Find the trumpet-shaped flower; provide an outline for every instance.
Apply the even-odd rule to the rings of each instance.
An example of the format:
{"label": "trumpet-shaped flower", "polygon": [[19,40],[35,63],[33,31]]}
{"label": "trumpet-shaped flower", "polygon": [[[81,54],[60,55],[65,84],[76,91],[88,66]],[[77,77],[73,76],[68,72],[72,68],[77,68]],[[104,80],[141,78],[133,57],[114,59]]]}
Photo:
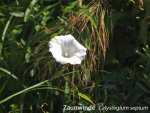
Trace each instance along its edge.
{"label": "trumpet-shaped flower", "polygon": [[79,43],[73,36],[69,34],[70,35],[66,35],[56,36],[52,39],[51,40],[49,43],[49,50],[52,54],[56,61],[62,63],[60,64],[65,64],[69,63],[73,65],[78,64],[82,63],[81,62],[84,58],[86,54],[86,48]]}

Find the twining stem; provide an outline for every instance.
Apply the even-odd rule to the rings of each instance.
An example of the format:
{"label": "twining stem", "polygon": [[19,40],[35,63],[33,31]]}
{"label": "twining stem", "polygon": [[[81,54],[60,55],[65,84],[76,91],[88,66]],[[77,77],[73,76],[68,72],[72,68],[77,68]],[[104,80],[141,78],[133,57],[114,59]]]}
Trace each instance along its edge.
{"label": "twining stem", "polygon": [[74,84],[74,80],[75,74],[75,67],[73,65],[73,70],[72,81],[73,85]]}

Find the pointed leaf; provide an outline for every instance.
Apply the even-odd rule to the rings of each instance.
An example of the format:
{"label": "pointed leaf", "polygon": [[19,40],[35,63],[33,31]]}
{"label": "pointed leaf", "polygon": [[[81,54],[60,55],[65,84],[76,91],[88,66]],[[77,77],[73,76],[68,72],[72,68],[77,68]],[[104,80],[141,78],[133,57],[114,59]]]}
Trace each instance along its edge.
{"label": "pointed leaf", "polygon": [[78,93],[78,96],[82,98],[95,105],[93,101],[86,95],[81,93]]}

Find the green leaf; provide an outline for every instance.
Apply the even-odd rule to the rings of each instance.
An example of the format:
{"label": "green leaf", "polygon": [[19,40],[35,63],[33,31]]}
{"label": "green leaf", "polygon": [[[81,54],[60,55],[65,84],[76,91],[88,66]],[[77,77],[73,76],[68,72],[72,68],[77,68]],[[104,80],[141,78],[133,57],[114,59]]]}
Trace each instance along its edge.
{"label": "green leaf", "polygon": [[96,20],[95,19],[89,11],[88,12],[87,10],[86,15],[90,21],[92,25],[96,28],[97,28],[96,24]]}
{"label": "green leaf", "polygon": [[10,14],[16,17],[24,17],[24,13],[22,12],[14,12],[10,13]]}
{"label": "green leaf", "polygon": [[69,94],[69,86],[67,81],[66,80],[65,87],[65,94]]}
{"label": "green leaf", "polygon": [[[35,15],[35,19],[36,18],[40,16],[41,16],[41,14],[47,11],[51,11],[50,12],[48,15],[50,16],[51,14],[54,10],[54,8],[60,3],[56,3],[51,5],[50,5],[46,7],[38,13]],[[53,9],[52,10],[52,8],[53,8]]]}
{"label": "green leaf", "polygon": [[9,96],[2,100],[0,100],[0,104],[1,104],[13,98],[14,97],[18,96],[19,95],[30,91],[46,83],[47,82],[49,81],[47,80],[44,81],[39,83],[27,88],[16,93]]}
{"label": "green leaf", "polygon": [[31,8],[35,6],[39,0],[32,0],[30,4],[30,6]]}
{"label": "green leaf", "polygon": [[21,39],[21,42],[24,47],[26,44],[25,40]]}
{"label": "green leaf", "polygon": [[19,79],[13,74],[9,71],[5,69],[0,67],[0,71],[1,71],[9,75],[13,78],[17,80]]}
{"label": "green leaf", "polygon": [[2,36],[2,38],[1,38],[3,42],[5,39],[5,37],[10,24],[13,17],[13,16],[12,14],[7,22],[7,24],[5,26]]}
{"label": "green leaf", "polygon": [[31,9],[28,8],[25,13],[24,20],[24,22],[28,22],[27,21],[31,13]]}
{"label": "green leaf", "polygon": [[25,59],[28,64],[30,62],[31,52],[31,48],[29,46],[27,49],[27,53],[25,55]]}
{"label": "green leaf", "polygon": [[30,72],[31,77],[35,77],[34,76],[36,72],[35,69],[32,69]]}
{"label": "green leaf", "polygon": [[36,25],[35,28],[36,33],[37,32],[41,30],[42,27],[40,25]]}
{"label": "green leaf", "polygon": [[86,100],[94,105],[95,105],[93,101],[86,95],[81,93],[78,93],[78,96]]}
{"label": "green leaf", "polygon": [[69,6],[65,7],[65,9],[63,11],[64,13],[71,12],[77,3],[76,1],[74,2],[72,2]]}

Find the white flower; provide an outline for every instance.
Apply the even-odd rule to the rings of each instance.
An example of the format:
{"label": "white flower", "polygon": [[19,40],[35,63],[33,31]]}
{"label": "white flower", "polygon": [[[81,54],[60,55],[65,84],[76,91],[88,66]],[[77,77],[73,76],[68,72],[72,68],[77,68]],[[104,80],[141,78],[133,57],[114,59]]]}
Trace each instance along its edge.
{"label": "white flower", "polygon": [[52,53],[53,57],[57,60],[55,61],[62,63],[60,64],[65,64],[69,63],[73,65],[78,64],[82,63],[81,62],[84,58],[86,54],[86,48],[79,43],[73,36],[69,34],[70,35],[66,35],[56,36],[52,39],[51,40],[49,43],[49,51]]}

